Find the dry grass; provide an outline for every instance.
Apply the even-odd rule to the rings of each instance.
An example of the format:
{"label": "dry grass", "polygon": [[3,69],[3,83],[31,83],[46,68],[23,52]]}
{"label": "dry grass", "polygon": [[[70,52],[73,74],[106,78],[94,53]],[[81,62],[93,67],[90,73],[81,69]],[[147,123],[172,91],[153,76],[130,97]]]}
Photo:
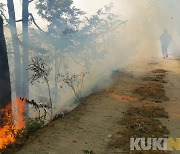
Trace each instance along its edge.
{"label": "dry grass", "polygon": [[154,74],[153,75],[155,76],[148,76],[144,78],[143,77],[143,81],[151,81],[163,83],[167,83],[168,82],[164,80],[165,76],[167,75],[167,71],[165,70],[160,69],[157,69],[152,71]]}
{"label": "dry grass", "polygon": [[168,118],[168,113],[164,110],[166,109],[158,107],[152,106],[146,106],[141,107],[133,107],[129,108],[127,112],[125,114],[126,116],[130,116],[137,115],[146,117],[155,118]]}
{"label": "dry grass", "polygon": [[168,71],[161,69],[156,69],[151,72],[153,73],[164,73],[164,74],[168,72]]}
{"label": "dry grass", "polygon": [[149,63],[149,65],[158,65],[158,63],[156,62],[153,62]]}
{"label": "dry grass", "polygon": [[164,153],[168,153],[170,152],[148,151],[129,151],[129,148],[130,142],[130,138],[150,138],[148,137],[154,138],[165,137],[169,134],[169,130],[161,123],[159,119],[154,119],[157,118],[167,118],[168,116],[164,109],[157,107],[144,107],[136,108],[132,107],[128,109],[126,113],[124,113],[124,116],[119,123],[121,128],[117,134],[113,136],[112,140],[111,141],[108,146],[108,148],[112,149],[113,148],[120,148],[131,153],[138,153],[149,154]]}
{"label": "dry grass", "polygon": [[[119,121],[120,126],[119,128],[119,132],[113,136],[111,141],[108,146],[108,148],[112,149],[114,148],[118,148],[122,150],[127,151],[127,153],[138,154],[170,154],[170,152],[168,151],[151,151],[153,150],[147,151],[130,151],[130,138],[157,138],[168,137],[169,131],[162,123],[158,118],[168,118],[168,113],[164,110],[166,109],[154,106],[144,106],[140,107],[131,107],[124,113],[124,117]],[[150,81],[145,84],[142,85],[134,90],[135,93],[140,95],[143,99],[147,100],[146,99],[157,102],[160,102],[169,100],[169,99],[165,94],[165,92],[164,87],[162,83],[167,83],[164,79],[167,74],[167,71],[162,69],[157,69],[152,71],[153,75],[143,78],[143,81]]]}
{"label": "dry grass", "polygon": [[151,77],[147,77],[143,78],[143,81],[152,81],[162,83],[166,83],[168,82],[164,80],[164,76],[166,75],[162,74],[158,74],[155,76]]}
{"label": "dry grass", "polygon": [[170,99],[165,95],[165,91],[164,88],[162,84],[153,82],[149,82],[149,83],[143,85],[137,88],[136,88],[134,92],[140,95],[145,98],[147,98],[153,101],[159,102],[163,101],[167,101]]}

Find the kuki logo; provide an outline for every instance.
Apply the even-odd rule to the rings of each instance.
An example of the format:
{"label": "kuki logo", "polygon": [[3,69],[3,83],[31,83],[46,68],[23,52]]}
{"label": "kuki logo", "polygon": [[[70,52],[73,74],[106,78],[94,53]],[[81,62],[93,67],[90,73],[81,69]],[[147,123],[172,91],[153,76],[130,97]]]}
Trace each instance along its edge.
{"label": "kuki logo", "polygon": [[180,150],[180,138],[172,139],[174,138],[131,138],[130,141],[130,150],[161,150],[165,151],[170,150],[168,151],[176,150]]}

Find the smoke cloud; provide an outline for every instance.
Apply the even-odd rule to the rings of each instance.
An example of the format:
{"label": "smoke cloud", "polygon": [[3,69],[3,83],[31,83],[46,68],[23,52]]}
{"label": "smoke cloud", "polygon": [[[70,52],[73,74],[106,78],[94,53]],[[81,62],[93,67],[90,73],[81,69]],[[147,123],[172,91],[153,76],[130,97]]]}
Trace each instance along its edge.
{"label": "smoke cloud", "polygon": [[[106,40],[96,39],[97,52],[92,54],[93,46],[89,47],[89,52],[86,52],[85,58],[83,55],[83,51],[73,52],[63,54],[63,57],[61,62],[60,71],[62,73],[67,73],[67,69],[70,74],[77,74],[87,70],[88,74],[83,81],[82,92],[81,96],[84,97],[98,90],[111,86],[115,81],[112,76],[113,72],[117,72],[136,59],[137,62],[145,62],[154,57],[160,57],[162,56],[159,38],[162,33],[166,28],[172,37],[172,41],[169,48],[169,51],[172,56],[177,57],[180,55],[180,51],[179,50],[180,46],[178,42],[180,35],[180,29],[178,28],[180,25],[180,20],[178,16],[180,12],[178,7],[180,2],[179,0],[140,0],[136,1],[130,0],[113,0],[114,4],[113,11],[114,14],[119,15],[121,21],[125,21],[120,25],[106,34]],[[77,105],[72,105],[74,100],[74,94],[71,88],[67,86],[62,88],[58,88],[58,98],[57,104],[53,104],[56,109],[56,112],[61,112],[65,110],[69,110]],[[46,85],[39,85],[38,83],[34,86],[33,84],[31,87],[31,94],[30,98],[37,100],[41,100],[47,96]],[[85,1],[81,2],[75,1],[75,5],[85,8]],[[50,83],[55,87],[54,80],[55,76],[52,72],[50,79]],[[89,8],[87,13],[91,14],[95,12],[93,5],[87,8]],[[108,5],[110,1],[103,0],[102,5],[99,1],[97,5],[103,7],[104,4]],[[84,68],[84,60],[89,64],[88,70]],[[108,28],[104,24],[104,27],[100,27],[104,30]],[[53,87],[52,89],[51,94],[54,95]],[[54,69],[54,64],[51,64],[53,69]],[[92,58],[88,61],[89,56]]]}

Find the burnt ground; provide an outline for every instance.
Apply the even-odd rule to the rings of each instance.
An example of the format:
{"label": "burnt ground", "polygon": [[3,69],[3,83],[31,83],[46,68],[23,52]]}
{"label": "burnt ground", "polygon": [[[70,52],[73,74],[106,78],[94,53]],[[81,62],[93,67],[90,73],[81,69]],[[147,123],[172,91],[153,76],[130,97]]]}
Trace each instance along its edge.
{"label": "burnt ground", "polygon": [[[111,88],[104,89],[104,90],[93,94],[82,100],[82,103],[71,112],[64,117],[52,122],[45,128],[41,130],[33,137],[26,144],[17,154],[86,154],[103,154],[126,153],[142,153],[146,154],[161,153],[170,153],[168,152],[147,151],[135,152],[129,151],[129,137],[172,137],[176,138],[180,136],[180,61],[171,59],[167,60],[163,60],[155,58],[148,63],[142,65],[141,63],[131,64],[124,69],[124,73],[121,73],[116,82]],[[179,153],[174,151],[173,153]]]}

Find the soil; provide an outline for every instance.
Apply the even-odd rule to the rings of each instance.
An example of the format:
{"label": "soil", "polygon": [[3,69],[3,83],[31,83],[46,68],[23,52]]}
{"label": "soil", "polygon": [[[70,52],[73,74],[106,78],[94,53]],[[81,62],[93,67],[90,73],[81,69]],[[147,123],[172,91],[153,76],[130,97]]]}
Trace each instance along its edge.
{"label": "soil", "polygon": [[[36,133],[36,135],[29,140],[24,147],[17,152],[19,154],[95,154],[132,153],[129,149],[129,138],[133,136],[138,137],[172,137],[176,138],[180,136],[180,92],[179,94],[180,86],[180,61],[176,59],[162,60],[154,57],[153,59],[145,63],[133,63],[127,66],[123,71],[125,73],[119,75],[115,84],[111,87],[95,93],[85,98],[79,106],[62,118],[59,118],[51,123],[46,127]],[[142,151],[140,152],[136,151],[134,153],[167,153],[169,152],[149,151]],[[173,151],[172,153],[176,154],[179,151]],[[162,80],[167,82],[161,82]]]}

